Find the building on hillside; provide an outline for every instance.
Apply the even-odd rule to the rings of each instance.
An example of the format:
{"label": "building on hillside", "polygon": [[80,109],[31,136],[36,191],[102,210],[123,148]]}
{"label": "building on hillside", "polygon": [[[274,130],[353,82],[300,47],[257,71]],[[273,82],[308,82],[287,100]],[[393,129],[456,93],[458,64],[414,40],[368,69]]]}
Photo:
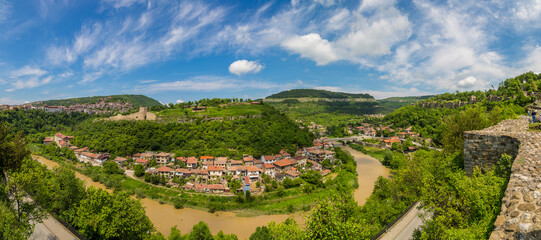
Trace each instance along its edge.
{"label": "building on hillside", "polygon": [[209,166],[207,170],[208,170],[209,177],[212,179],[215,178],[221,177],[223,173],[223,167],[221,166]]}
{"label": "building on hillside", "polygon": [[43,141],[43,144],[48,145],[50,145],[53,141],[54,143],[54,139],[50,137],[46,137]]}
{"label": "building on hillside", "polygon": [[198,159],[194,157],[188,157],[186,164],[186,167],[192,169],[194,169],[198,167]]}
{"label": "building on hillside", "polygon": [[161,152],[157,154],[156,155],[156,163],[164,165],[170,162],[171,161],[171,157],[169,153]]}
{"label": "building on hillside", "polygon": [[291,170],[292,167],[297,165],[297,162],[293,159],[283,159],[278,161],[277,161],[273,163],[276,168],[277,171],[286,171]]}
{"label": "building on hillside", "polygon": [[135,164],[140,164],[146,167],[148,166],[149,162],[149,160],[141,158],[138,158],[135,162]]}
{"label": "building on hillside", "polygon": [[243,161],[245,166],[253,166],[254,164],[254,158],[251,156],[245,156],[244,158],[243,156]]}
{"label": "building on hillside", "polygon": [[261,156],[261,159],[263,163],[273,163],[277,160],[276,159],[274,156],[268,155],[263,155],[265,156]]}
{"label": "building on hillside", "polygon": [[264,163],[263,169],[265,174],[271,177],[272,178],[276,177],[275,176],[275,166],[273,164],[269,163]]}
{"label": "building on hillside", "polygon": [[122,157],[117,156],[115,159],[112,160],[117,163],[120,166],[126,166],[127,164],[127,159]]}
{"label": "building on hillside", "polygon": [[161,176],[165,176],[163,177],[168,178],[172,177],[174,172],[173,172],[171,168],[166,166],[163,166],[159,168],[155,172]]}

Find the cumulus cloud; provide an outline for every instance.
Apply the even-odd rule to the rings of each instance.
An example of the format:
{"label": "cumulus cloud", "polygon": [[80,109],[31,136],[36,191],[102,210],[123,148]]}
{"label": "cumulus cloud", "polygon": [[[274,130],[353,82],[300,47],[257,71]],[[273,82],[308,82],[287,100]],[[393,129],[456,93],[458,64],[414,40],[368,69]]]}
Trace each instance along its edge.
{"label": "cumulus cloud", "polygon": [[256,73],[260,72],[263,68],[263,66],[257,62],[253,61],[243,60],[238,60],[230,64],[229,68],[229,72],[230,72],[239,76],[249,73]]}
{"label": "cumulus cloud", "polygon": [[464,79],[459,81],[457,85],[460,88],[465,88],[465,89],[474,87],[476,85],[477,81],[476,77],[470,76]]}
{"label": "cumulus cloud", "polygon": [[318,33],[312,33],[302,36],[296,36],[288,39],[283,42],[282,45],[285,48],[296,53],[300,54],[301,57],[308,58],[313,60],[319,65],[325,65],[331,62],[337,61],[339,58],[336,53],[331,43],[325,39],[322,39]]}

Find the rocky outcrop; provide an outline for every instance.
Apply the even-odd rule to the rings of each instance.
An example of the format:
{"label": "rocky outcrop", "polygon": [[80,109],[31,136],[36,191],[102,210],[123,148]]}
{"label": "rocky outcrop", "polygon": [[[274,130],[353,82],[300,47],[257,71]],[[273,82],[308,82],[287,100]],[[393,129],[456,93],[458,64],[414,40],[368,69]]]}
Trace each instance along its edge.
{"label": "rocky outcrop", "polygon": [[484,170],[492,168],[503,152],[512,156],[514,160],[512,166],[509,183],[502,201],[501,211],[495,222],[495,229],[489,238],[494,240],[505,239],[541,239],[541,132],[528,132],[528,119],[524,117],[520,119],[504,120],[499,124],[483,130],[464,132],[464,164],[466,172],[470,174],[476,166]]}

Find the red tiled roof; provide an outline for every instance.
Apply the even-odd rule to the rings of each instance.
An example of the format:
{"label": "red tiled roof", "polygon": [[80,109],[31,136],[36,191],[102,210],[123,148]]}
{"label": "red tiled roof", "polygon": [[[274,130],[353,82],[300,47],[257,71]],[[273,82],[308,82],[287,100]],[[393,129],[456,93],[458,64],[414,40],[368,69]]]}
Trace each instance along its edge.
{"label": "red tiled roof", "polygon": [[189,173],[190,172],[189,169],[182,168],[179,168],[175,169],[175,172],[184,173]]}
{"label": "red tiled roof", "polygon": [[208,169],[208,171],[223,171],[223,167],[221,166],[209,166]]}
{"label": "red tiled roof", "polygon": [[298,177],[300,175],[296,172],[290,171],[286,171],[286,174],[294,177]]}
{"label": "red tiled roof", "polygon": [[246,167],[247,171],[252,172],[258,171],[261,172],[262,170],[254,166],[248,166]]}
{"label": "red tiled roof", "polygon": [[254,161],[253,157],[249,156],[250,157],[244,157],[243,160],[245,162],[249,161],[248,162]]}
{"label": "red tiled roof", "polygon": [[274,162],[274,166],[275,165],[279,167],[284,167],[292,165],[293,165],[297,164],[292,161],[293,160],[287,159],[284,159]]}
{"label": "red tiled roof", "polygon": [[169,153],[161,152],[156,155],[158,157],[168,157],[169,155]]}
{"label": "red tiled roof", "polygon": [[113,160],[119,162],[127,161],[127,159],[126,158],[118,157],[118,156]]}
{"label": "red tiled roof", "polygon": [[57,133],[54,135],[63,139],[67,137],[63,134],[59,132],[60,133]]}
{"label": "red tiled roof", "polygon": [[266,169],[274,168],[274,165],[270,163],[264,163],[264,164],[263,168]]}
{"label": "red tiled roof", "polygon": [[212,156],[201,156],[200,159],[203,160],[207,160],[214,159],[214,157]]}
{"label": "red tiled roof", "polygon": [[194,157],[188,157],[187,162],[189,164],[193,164],[198,162],[198,159]]}
{"label": "red tiled roof", "polygon": [[46,142],[50,142],[54,141],[53,138],[49,137],[47,137],[42,141]]}
{"label": "red tiled roof", "polygon": [[148,163],[148,160],[139,158],[136,160],[136,163]]}
{"label": "red tiled roof", "polygon": [[265,161],[270,161],[275,159],[275,157],[273,156],[265,156],[263,157]]}
{"label": "red tiled roof", "polygon": [[166,166],[163,166],[159,168],[156,170],[159,172],[171,172],[171,168]]}

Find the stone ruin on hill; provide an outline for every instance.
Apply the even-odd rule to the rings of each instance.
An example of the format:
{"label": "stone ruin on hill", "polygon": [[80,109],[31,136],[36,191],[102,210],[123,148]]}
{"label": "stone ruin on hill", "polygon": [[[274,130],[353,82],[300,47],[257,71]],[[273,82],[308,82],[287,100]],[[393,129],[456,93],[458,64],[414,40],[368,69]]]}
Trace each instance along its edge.
{"label": "stone ruin on hill", "polygon": [[510,179],[502,201],[501,211],[494,224],[495,228],[490,237],[491,240],[508,239],[541,239],[541,132],[528,132],[529,122],[525,116],[520,119],[505,120],[494,126],[481,130],[464,132],[464,166],[466,173],[471,175],[475,167],[485,170],[492,169],[504,152],[513,157],[514,161],[512,165]]}

